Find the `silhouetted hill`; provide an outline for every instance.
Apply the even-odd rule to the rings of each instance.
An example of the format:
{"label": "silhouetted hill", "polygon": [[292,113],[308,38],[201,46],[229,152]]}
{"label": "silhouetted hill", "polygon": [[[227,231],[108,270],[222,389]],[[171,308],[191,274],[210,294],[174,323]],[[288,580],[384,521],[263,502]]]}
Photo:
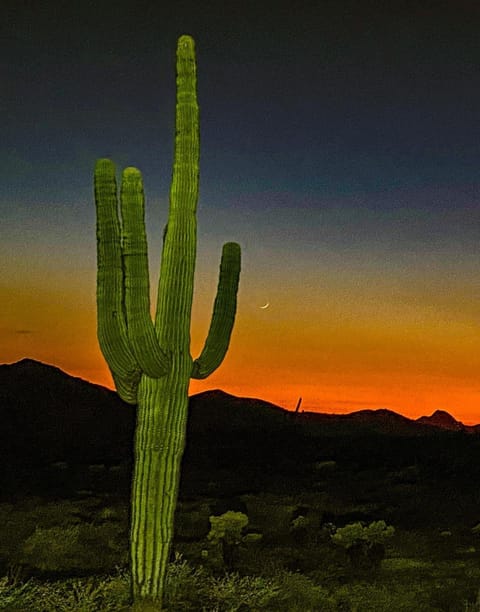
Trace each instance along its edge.
{"label": "silhouetted hill", "polygon": [[58,368],[29,359],[24,359],[16,363],[0,366],[0,440],[3,456],[9,456],[19,463],[33,465],[61,460],[89,463],[104,462],[116,463],[131,453],[135,414],[134,409],[119,398],[117,394],[103,387],[68,375]]}
{"label": "silhouetted hill", "polygon": [[[117,464],[131,459],[135,421],[135,407],[125,403],[113,392],[105,388],[71,376],[57,368],[29,359],[24,359],[16,363],[0,365],[0,441],[3,464],[37,465],[60,461],[88,464],[96,463]],[[190,416],[188,424],[189,446],[200,445],[207,450],[235,442],[242,446],[242,453],[261,453],[262,440],[268,440],[273,447],[298,443],[299,436],[385,434],[399,436],[416,436],[444,430],[455,431],[480,431],[480,426],[466,427],[446,413],[438,411],[430,417],[422,417],[415,421],[389,410],[363,410],[343,415],[305,412],[295,414],[268,402],[257,399],[236,397],[219,390],[212,390],[190,397]]]}
{"label": "silhouetted hill", "polygon": [[459,431],[467,433],[480,433],[480,425],[472,425],[474,426],[465,425],[456,419],[446,411],[437,410],[430,416],[423,416],[417,419],[417,422],[422,423],[450,431]]}
{"label": "silhouetted hill", "polygon": [[333,414],[306,412],[300,414],[301,418],[322,429],[324,434],[350,435],[355,433],[362,434],[380,434],[402,436],[411,436],[428,434],[432,432],[432,428],[425,424],[420,423],[387,409],[367,409],[346,414]]}
{"label": "silhouetted hill", "polygon": [[291,423],[290,418],[292,413],[269,402],[253,398],[245,398],[234,396],[220,390],[211,390],[194,395],[190,397],[190,412],[192,433],[201,434],[215,433],[231,431],[249,433],[267,428],[271,426],[276,427]]}
{"label": "silhouetted hill", "polygon": [[368,409],[345,414],[333,414],[310,412],[300,413],[301,419],[322,427],[324,433],[338,434],[367,433],[372,433],[401,436],[427,435],[433,432],[448,431],[452,432],[475,433],[480,434],[480,425],[468,426],[458,421],[447,412],[438,410],[429,417],[423,416],[415,420],[408,418],[388,409]]}

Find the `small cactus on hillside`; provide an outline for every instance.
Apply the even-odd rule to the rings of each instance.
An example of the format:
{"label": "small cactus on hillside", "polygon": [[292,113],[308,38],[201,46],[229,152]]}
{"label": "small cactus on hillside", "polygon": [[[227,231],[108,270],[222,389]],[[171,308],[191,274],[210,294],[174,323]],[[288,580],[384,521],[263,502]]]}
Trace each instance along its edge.
{"label": "small cactus on hillside", "polygon": [[379,566],[385,555],[384,542],[394,535],[395,530],[393,526],[387,526],[384,520],[375,521],[366,526],[360,522],[349,524],[342,528],[337,529],[332,535],[331,538],[334,543],[346,549],[351,564],[353,568],[368,567],[375,568]]}
{"label": "small cactus on hillside", "polygon": [[[263,537],[258,533],[253,533],[243,534],[249,522],[248,516],[241,512],[228,511],[219,516],[210,516],[211,529],[207,537],[212,546],[213,551],[220,552],[221,564],[227,570],[233,570],[237,561],[238,553],[240,545],[257,542]],[[208,557],[208,550],[206,552]]]}

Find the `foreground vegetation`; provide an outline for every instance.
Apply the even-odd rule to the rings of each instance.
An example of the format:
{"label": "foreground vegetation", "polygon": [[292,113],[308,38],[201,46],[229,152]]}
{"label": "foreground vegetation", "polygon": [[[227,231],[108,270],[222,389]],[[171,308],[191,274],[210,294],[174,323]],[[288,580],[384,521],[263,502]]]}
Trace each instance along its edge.
{"label": "foreground vegetation", "polygon": [[[371,612],[404,611],[434,612],[446,610],[480,611],[480,598],[469,603],[461,584],[455,584],[447,568],[437,570],[435,579],[427,589],[415,576],[418,566],[410,560],[399,560],[395,565],[396,578],[391,571],[376,580],[358,580],[330,589],[319,586],[311,579],[299,573],[280,571],[270,577],[252,576],[241,576],[237,573],[228,573],[221,577],[210,576],[203,568],[195,568],[179,556],[168,568],[164,610],[168,611],[227,612],[264,610],[274,612],[329,612],[340,611]],[[9,611],[60,612],[127,612],[129,608],[129,577],[126,571],[119,570],[115,575],[42,582],[33,578],[22,584],[10,585],[7,576],[0,580],[0,609]],[[447,569],[448,577],[440,577]]]}
{"label": "foreground vegetation", "polygon": [[[480,584],[480,537],[478,528],[453,529],[408,530],[387,524],[382,520],[349,522],[341,527],[324,520],[332,509],[331,502],[321,493],[292,497],[267,494],[242,496],[243,511],[235,510],[211,515],[211,508],[219,504],[212,499],[198,499],[180,503],[175,544],[175,557],[169,565],[164,606],[166,611],[244,612],[260,610],[283,612],[388,612],[392,611],[457,612],[480,610],[480,601],[477,597]],[[50,503],[34,498],[15,504],[0,504],[0,559],[4,576],[0,581],[0,610],[31,612],[122,612],[129,611],[128,528],[126,503],[99,496],[87,496],[80,500],[59,500]]]}

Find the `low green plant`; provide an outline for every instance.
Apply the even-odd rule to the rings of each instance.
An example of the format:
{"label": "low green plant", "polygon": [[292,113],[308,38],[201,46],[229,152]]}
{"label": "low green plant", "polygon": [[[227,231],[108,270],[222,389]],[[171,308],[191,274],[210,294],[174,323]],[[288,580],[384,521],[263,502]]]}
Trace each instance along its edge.
{"label": "low green plant", "polygon": [[210,516],[211,528],[207,539],[213,543],[216,543],[225,541],[234,544],[238,544],[242,539],[242,532],[248,524],[248,517],[243,512],[228,511],[219,516]]}
{"label": "low green plant", "polygon": [[274,579],[279,588],[276,594],[271,598],[268,609],[277,612],[313,612],[317,611],[322,612],[331,612],[336,611],[335,603],[333,598],[326,589],[314,583],[311,579],[304,575],[297,572],[280,571],[275,575]]}
{"label": "low green plant", "polygon": [[344,548],[350,560],[352,567],[356,569],[363,568],[378,568],[385,555],[384,543],[388,538],[392,537],[395,531],[393,526],[387,526],[384,520],[372,522],[367,526],[361,522],[352,523],[338,529],[332,534],[331,538],[334,543]]}
{"label": "low green plant", "polygon": [[173,562],[169,564],[166,577],[164,597],[164,605],[167,610],[192,611],[201,610],[208,601],[208,584],[210,577],[203,567],[195,568],[190,565],[179,553],[176,553]]}
{"label": "low green plant", "polygon": [[204,557],[213,569],[220,569],[224,568],[228,571],[232,571],[235,569],[239,559],[240,545],[251,544],[257,542],[262,538],[261,534],[255,533],[243,534],[249,521],[247,516],[243,512],[228,511],[220,516],[210,516],[210,521],[211,527],[207,537],[210,546],[205,550]]}
{"label": "low green plant", "polygon": [[332,540],[336,543],[346,547],[350,546],[360,540],[375,543],[383,543],[387,538],[392,537],[395,531],[394,526],[387,526],[384,520],[372,522],[367,526],[360,522],[351,523],[342,528],[338,528],[332,536]]}
{"label": "low green plant", "polygon": [[37,528],[33,534],[25,541],[17,560],[22,565],[41,572],[78,573],[87,573],[111,571],[117,564],[126,564],[128,557],[128,546],[126,538],[122,538],[119,528],[114,524],[106,524],[98,526],[90,524],[67,525],[48,528]]}
{"label": "low green plant", "polygon": [[333,599],[326,590],[315,584],[307,577],[297,573],[278,571],[270,576],[240,576],[237,572],[226,573],[222,576],[213,577],[203,568],[195,569],[178,554],[174,562],[170,564],[166,582],[165,605],[169,612],[189,611],[202,612],[222,612],[257,611],[264,610],[270,612],[331,612],[335,611]]}
{"label": "low green plant", "polygon": [[118,572],[115,576],[69,579],[64,581],[46,582],[42,583],[37,580],[33,579],[21,585],[9,586],[4,578],[0,580],[0,610],[8,611],[29,612],[117,612],[128,602],[130,590],[126,572]]}
{"label": "low green plant", "polygon": [[19,503],[18,507],[11,504],[0,504],[0,556],[10,562],[15,563],[14,557],[19,553],[25,540],[33,534],[37,526],[45,528],[57,525],[75,524],[81,521],[74,515],[78,508],[71,502],[63,500],[56,504],[47,504],[36,497]]}
{"label": "low green plant", "polygon": [[8,576],[5,576],[0,579],[0,610],[15,610],[28,609],[25,604],[31,601],[32,584],[31,582],[23,583],[13,583]]}
{"label": "low green plant", "polygon": [[[237,573],[228,573],[221,577],[214,578],[202,567],[194,568],[177,553],[174,561],[169,564],[165,584],[164,609],[169,612],[233,612],[251,610],[261,610],[280,612],[299,612],[319,610],[329,612],[330,608],[317,607],[315,602],[322,602],[325,598],[323,591],[304,577],[287,573],[273,577],[241,576]],[[115,575],[103,577],[75,578],[58,581],[41,582],[35,578],[14,587],[7,584],[6,578],[0,579],[0,610],[7,612],[117,612],[130,610],[130,573],[119,569]]]}
{"label": "low green plant", "polygon": [[251,610],[273,610],[270,606],[272,599],[280,592],[280,587],[276,581],[272,579],[255,576],[240,576],[236,573],[230,573],[220,578],[214,578],[210,581],[209,588],[209,602],[210,606],[205,609],[217,612],[233,612]]}

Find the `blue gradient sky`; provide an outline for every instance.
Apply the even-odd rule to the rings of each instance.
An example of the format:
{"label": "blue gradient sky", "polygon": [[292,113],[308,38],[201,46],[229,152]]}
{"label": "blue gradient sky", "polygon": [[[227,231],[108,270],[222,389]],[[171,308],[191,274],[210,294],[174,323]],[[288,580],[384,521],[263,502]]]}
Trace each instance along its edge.
{"label": "blue gradient sky", "polygon": [[[156,284],[162,229],[166,221],[174,133],[174,58],[177,36],[187,32],[196,39],[201,117],[201,179],[197,286],[192,339],[195,354],[200,350],[214,296],[221,243],[234,239],[243,246],[243,267],[237,324],[227,360],[213,377],[191,391],[217,387],[239,395],[256,395],[292,408],[301,394],[306,409],[348,411],[362,407],[388,407],[413,417],[443,408],[467,422],[480,422],[479,207],[480,8],[472,3],[401,3],[382,12],[368,2],[317,2],[296,10],[289,3],[209,3],[205,10],[190,2],[165,3],[83,2],[81,9],[62,2],[44,2],[41,9],[8,0],[1,5],[1,104],[3,125],[0,147],[1,269],[0,361],[11,362],[26,356],[46,361],[95,382],[110,383],[95,337],[95,238],[92,174],[96,158],[110,156],[119,166],[136,165],[144,173],[153,288]],[[258,309],[269,300],[269,310]]]}

